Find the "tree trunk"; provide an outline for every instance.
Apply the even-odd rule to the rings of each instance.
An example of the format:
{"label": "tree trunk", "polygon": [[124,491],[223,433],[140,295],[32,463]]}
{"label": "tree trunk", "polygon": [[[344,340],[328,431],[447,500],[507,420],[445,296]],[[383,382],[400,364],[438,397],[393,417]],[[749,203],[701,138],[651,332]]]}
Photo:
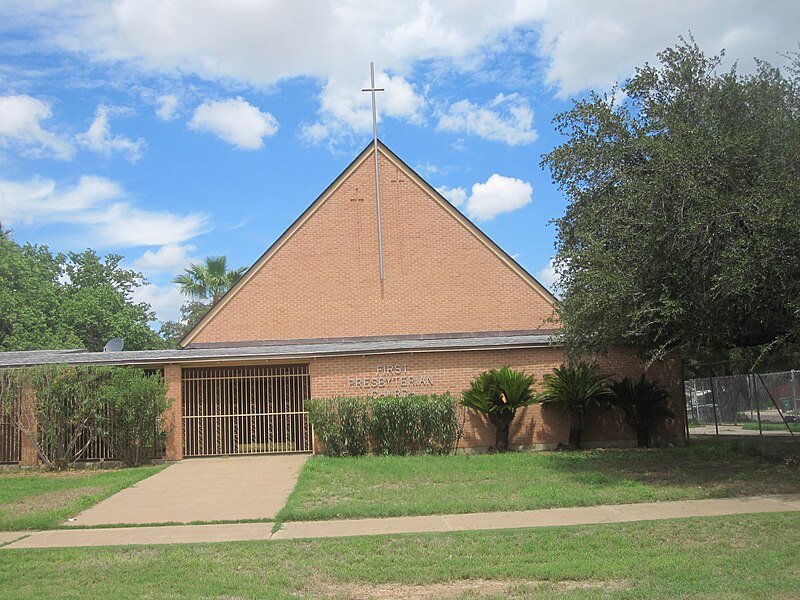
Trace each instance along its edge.
{"label": "tree trunk", "polygon": [[571,417],[568,446],[569,448],[575,450],[581,448],[581,442],[583,426],[583,419],[584,413],[582,405],[581,407],[571,410]]}
{"label": "tree trunk", "polygon": [[510,425],[513,419],[514,415],[513,413],[492,413],[489,420],[496,427],[495,444],[495,450],[499,452],[504,452],[508,451],[509,441]]}
{"label": "tree trunk", "polygon": [[649,429],[648,427],[637,429],[637,446],[641,448],[650,446]]}

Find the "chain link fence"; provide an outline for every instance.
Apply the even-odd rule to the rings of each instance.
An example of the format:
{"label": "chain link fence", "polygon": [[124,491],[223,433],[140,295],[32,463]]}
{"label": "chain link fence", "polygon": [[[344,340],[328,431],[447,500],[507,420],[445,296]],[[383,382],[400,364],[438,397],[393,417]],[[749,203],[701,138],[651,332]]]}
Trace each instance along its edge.
{"label": "chain link fence", "polygon": [[732,434],[745,434],[749,432],[762,435],[766,433],[790,435],[800,432],[800,370],[792,370],[765,374],[751,373],[685,379],[685,391],[687,418],[690,429],[697,428],[701,433]]}

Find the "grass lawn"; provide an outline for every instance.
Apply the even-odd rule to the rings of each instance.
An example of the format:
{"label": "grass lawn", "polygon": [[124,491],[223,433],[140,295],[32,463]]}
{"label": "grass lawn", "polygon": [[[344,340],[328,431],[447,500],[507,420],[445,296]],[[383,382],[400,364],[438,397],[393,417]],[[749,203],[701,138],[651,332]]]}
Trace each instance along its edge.
{"label": "grass lawn", "polygon": [[0,530],[48,529],[58,527],[66,519],[123,489],[163,469],[163,465],[123,469],[93,470],[77,470],[61,472],[27,471],[14,471],[0,474]]}
{"label": "grass lawn", "polygon": [[[788,432],[786,425],[783,423],[762,423],[761,427],[763,431],[779,431]],[[747,422],[741,424],[742,429],[747,430],[758,430],[759,426],[758,423]],[[789,423],[789,426],[793,432],[800,432],[800,423]]]}
{"label": "grass lawn", "polygon": [[800,585],[800,512],[523,530],[402,535],[353,538],[218,544],[40,550],[0,550],[0,589],[5,600],[52,597],[136,599],[143,598],[405,598],[627,598],[782,599],[797,598]]}
{"label": "grass lawn", "polygon": [[757,442],[693,441],[690,446],[681,448],[604,450],[573,452],[543,452],[482,455],[336,458],[316,457],[305,463],[296,488],[278,517],[278,521],[436,514],[609,504],[800,492],[800,471],[796,463],[764,458],[755,451]]}

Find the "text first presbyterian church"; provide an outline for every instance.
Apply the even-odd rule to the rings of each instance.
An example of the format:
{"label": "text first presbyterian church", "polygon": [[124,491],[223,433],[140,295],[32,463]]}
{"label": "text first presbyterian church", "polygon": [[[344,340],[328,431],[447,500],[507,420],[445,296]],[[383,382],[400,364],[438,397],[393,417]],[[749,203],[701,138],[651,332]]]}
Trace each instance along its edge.
{"label": "text first presbyterian church", "polygon": [[[172,461],[194,456],[313,451],[314,442],[304,407],[308,398],[450,392],[458,395],[480,371],[507,365],[536,376],[537,382],[566,360],[553,319],[555,299],[547,290],[380,141],[374,151],[371,143],[273,244],[181,342],[181,350],[69,354],[61,361],[88,364],[130,364],[163,368],[172,405],[165,417],[170,427],[165,458]],[[568,441],[569,418],[561,408],[534,405],[521,410],[511,428],[511,445],[546,448]],[[658,427],[654,433],[659,441],[682,441],[684,429],[679,361],[674,358],[652,365],[646,374],[669,388],[676,419]],[[586,415],[585,445],[635,445],[635,435],[613,411]],[[461,449],[486,448],[494,443],[494,430],[479,414],[465,410]],[[638,378],[642,368],[633,353],[619,350],[597,358],[604,373]],[[376,201],[375,150],[380,180],[380,207]]]}

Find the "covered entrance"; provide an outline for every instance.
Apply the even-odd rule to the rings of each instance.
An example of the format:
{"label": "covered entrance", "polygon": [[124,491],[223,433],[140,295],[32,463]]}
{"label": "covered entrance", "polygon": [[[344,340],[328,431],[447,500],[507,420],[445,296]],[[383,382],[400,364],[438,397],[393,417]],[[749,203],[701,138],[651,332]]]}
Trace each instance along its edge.
{"label": "covered entrance", "polygon": [[196,368],[183,368],[182,373],[183,435],[184,457],[255,454],[268,454],[313,451],[305,402],[310,396],[310,383],[307,365],[255,365]]}

